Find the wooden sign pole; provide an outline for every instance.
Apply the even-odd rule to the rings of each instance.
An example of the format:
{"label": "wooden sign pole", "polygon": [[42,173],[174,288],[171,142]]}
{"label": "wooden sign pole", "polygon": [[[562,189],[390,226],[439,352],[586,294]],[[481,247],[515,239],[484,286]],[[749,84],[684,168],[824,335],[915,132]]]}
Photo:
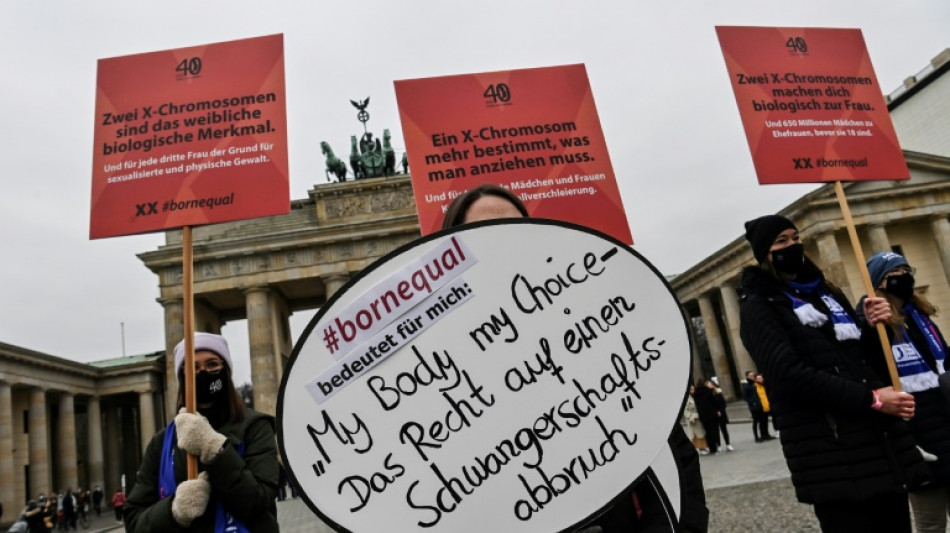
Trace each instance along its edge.
{"label": "wooden sign pole", "polygon": [[[183,274],[182,278],[184,329],[184,348],[185,352],[184,367],[185,406],[187,412],[196,414],[195,374],[194,333],[194,321],[192,231],[191,226],[182,226],[182,266]],[[187,469],[189,480],[197,478],[198,460],[196,456],[188,454]]]}
{"label": "wooden sign pole", "polygon": [[[866,294],[870,297],[875,295],[875,291],[867,269],[865,257],[857,234],[842,185],[840,181],[835,181],[834,185],[836,194],[852,245],[865,288]],[[878,323],[876,327],[893,387],[897,391],[902,391],[902,388],[884,323]]]}

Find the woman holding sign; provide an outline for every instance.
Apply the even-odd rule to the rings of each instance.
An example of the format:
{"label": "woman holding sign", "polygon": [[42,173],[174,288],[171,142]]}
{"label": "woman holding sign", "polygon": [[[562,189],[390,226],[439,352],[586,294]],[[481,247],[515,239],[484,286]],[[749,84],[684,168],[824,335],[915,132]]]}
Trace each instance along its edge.
{"label": "woman holding sign", "polygon": [[[577,533],[612,533],[661,532],[672,531],[668,514],[660,496],[650,482],[646,481],[621,494],[612,507]],[[680,425],[676,424],[668,440],[679,474],[681,499],[678,531],[691,532],[706,532],[708,525],[708,510],[705,504],[705,496],[696,449]],[[507,218],[520,218],[529,216],[527,209],[516,195],[507,189],[493,184],[484,184],[469,190],[455,198],[446,210],[442,225],[443,229],[480,221]]]}
{"label": "woman holding sign", "polygon": [[[908,423],[918,445],[926,452],[926,462],[935,481],[909,494],[917,532],[945,531],[950,503],[950,404],[942,389],[940,376],[946,372],[945,362],[948,348],[943,335],[931,319],[937,310],[926,298],[915,293],[914,270],[902,255],[890,252],[874,254],[867,262],[868,271],[877,296],[885,298],[889,302],[891,316],[885,323],[899,378],[904,391],[913,394],[916,403],[915,416]],[[882,357],[870,361],[885,381],[890,380]],[[875,335],[873,349],[881,349]],[[862,313],[858,322],[867,320]]]}
{"label": "woman holding sign", "polygon": [[[812,504],[823,531],[866,531],[911,532],[906,490],[929,480],[930,475],[902,418],[912,418],[915,413],[914,396],[881,384],[866,361],[874,355],[863,346],[855,312],[842,294],[806,255],[796,226],[787,218],[771,214],[746,223],[746,235],[758,264],[742,271],[741,338],[770,387],[771,409],[799,501]],[[864,312],[872,325],[890,318],[888,302],[882,298],[868,298],[864,303]]]}
{"label": "woman holding sign", "polygon": [[[273,418],[246,408],[231,379],[231,358],[226,340],[219,335],[197,332],[195,336],[195,386],[198,414],[180,411],[173,422],[154,436],[146,449],[134,486],[125,504],[125,523],[128,532],[159,532],[178,531],[201,532],[278,532],[275,501],[279,474]],[[175,348],[175,367],[179,382],[178,406],[184,406],[184,346],[182,341]],[[186,453],[198,456],[200,473],[197,479],[187,480]]]}

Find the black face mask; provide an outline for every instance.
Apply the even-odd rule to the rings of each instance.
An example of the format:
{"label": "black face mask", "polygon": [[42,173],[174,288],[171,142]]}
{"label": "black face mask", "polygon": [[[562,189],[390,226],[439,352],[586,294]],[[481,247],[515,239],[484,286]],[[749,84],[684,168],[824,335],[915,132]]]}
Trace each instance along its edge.
{"label": "black face mask", "polygon": [[224,388],[224,376],[222,371],[210,372],[202,370],[195,374],[195,386],[196,400],[198,403],[205,404],[211,403],[220,395]]}
{"label": "black face mask", "polygon": [[771,262],[774,268],[781,273],[790,274],[798,274],[804,265],[804,246],[801,244],[794,244],[779,250],[775,250],[771,252]]}
{"label": "black face mask", "polygon": [[890,293],[905,301],[912,299],[914,292],[915,281],[912,274],[907,273],[886,278],[885,283],[885,290]]}

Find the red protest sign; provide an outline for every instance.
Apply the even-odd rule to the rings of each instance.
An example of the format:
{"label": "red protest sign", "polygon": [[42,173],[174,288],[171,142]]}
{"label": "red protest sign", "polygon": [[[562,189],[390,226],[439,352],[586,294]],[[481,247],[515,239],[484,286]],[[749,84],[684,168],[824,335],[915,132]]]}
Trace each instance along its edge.
{"label": "red protest sign", "polygon": [[909,173],[860,30],[855,29],[747,27],[716,27],[760,184],[909,179]]}
{"label": "red protest sign", "polygon": [[533,216],[570,221],[599,230],[629,244],[632,240],[584,65],[573,65],[396,81],[395,86],[422,235],[439,229],[445,209],[454,198],[466,190],[484,183],[494,183],[507,187],[522,199]]}
{"label": "red protest sign", "polygon": [[287,154],[285,96],[282,34],[263,37],[105,59],[98,62],[91,207],[90,239],[281,214],[289,212],[289,184]]}

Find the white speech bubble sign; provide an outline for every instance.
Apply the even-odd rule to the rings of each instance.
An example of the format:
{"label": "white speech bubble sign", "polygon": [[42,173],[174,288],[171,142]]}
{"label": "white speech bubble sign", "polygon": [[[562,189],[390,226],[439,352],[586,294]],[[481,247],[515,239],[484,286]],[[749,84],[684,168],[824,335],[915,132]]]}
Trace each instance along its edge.
{"label": "white speech bubble sign", "polygon": [[[620,242],[593,230],[556,221],[525,220],[479,223],[431,235],[404,246],[371,265],[339,291],[315,317],[298,340],[285,371],[278,398],[278,441],[284,463],[311,509],[336,530],[355,532],[451,532],[516,531],[520,533],[568,531],[599,513],[635,481],[668,446],[667,439],[679,415],[690,370],[691,349],[686,319],[665,278],[640,255]],[[306,385],[336,363],[322,339],[333,314],[451,237],[459,238],[480,260],[464,273],[471,296],[414,338],[392,337],[387,348],[394,352],[318,405]],[[403,321],[427,314],[425,302],[398,318]]]}

